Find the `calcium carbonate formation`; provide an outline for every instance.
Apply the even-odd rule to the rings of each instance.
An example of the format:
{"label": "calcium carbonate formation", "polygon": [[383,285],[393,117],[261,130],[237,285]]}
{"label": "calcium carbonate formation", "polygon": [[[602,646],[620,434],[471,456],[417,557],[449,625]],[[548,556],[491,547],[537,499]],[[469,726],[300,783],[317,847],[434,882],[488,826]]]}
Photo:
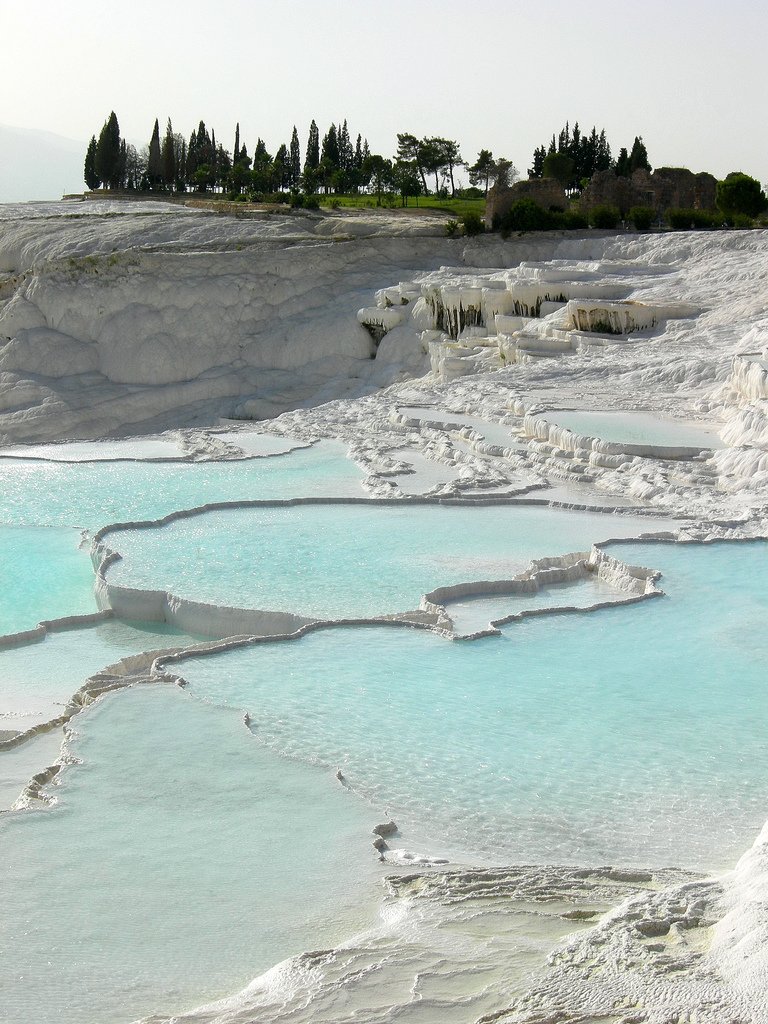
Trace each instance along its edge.
{"label": "calcium carbonate formation", "polygon": [[[44,461],[133,460],[237,462],[338,438],[364,473],[365,500],[415,506],[420,502],[534,503],[658,517],[660,535],[685,540],[766,538],[768,528],[768,231],[605,236],[448,239],[437,221],[396,215],[294,216],[233,220],[151,204],[125,204],[62,218],[60,209],[6,208],[0,250],[0,435],[6,456]],[[549,960],[534,980],[506,990],[487,986],[467,1003],[475,1019],[523,1024],[601,1019],[630,1024],[757,1022],[767,1019],[768,939],[761,909],[768,898],[768,839],[764,831],[731,872],[715,879],[679,872],[546,868],[446,870],[402,849],[390,864],[423,869],[390,879],[391,915],[407,904],[425,972],[445,983],[444,1020],[464,1020],[449,997],[458,950],[441,946],[440,927],[465,927],[467,907],[477,920],[518,911],[551,920]],[[92,545],[100,613],[44,623],[0,642],[19,646],[68,628],[94,626],[119,618],[170,622],[214,640],[201,646],[127,657],[88,678],[54,719],[0,737],[0,751],[70,723],[85,706],[112,690],[142,682],[183,682],[184,658],[321,630],[336,620],[292,611],[200,602],[182,593],[112,582],[110,572],[121,556],[111,537],[119,528],[164,529],[181,516],[205,516],[216,503],[149,521],[103,524]],[[222,1024],[248,1019],[299,1020],[306,1001],[331,1013],[341,990],[362,1013],[370,1005],[362,982],[386,948],[386,981],[407,978],[411,954],[385,928],[357,943],[288,961],[239,995],[172,1019]],[[509,579],[467,581],[423,594],[418,607],[341,622],[433,631],[446,640],[484,636],[525,609],[463,631],[453,619],[463,599],[540,596],[549,587],[600,582],[618,603],[659,595],[654,569],[626,565],[598,546],[537,561]],[[573,413],[642,415],[647,437],[614,437],[604,417],[594,429],[566,425]],[[17,809],[45,804],[67,753],[25,785]],[[559,900],[571,909],[557,916],[547,909]],[[692,425],[703,431],[699,442],[683,431]],[[554,598],[544,611],[568,609]],[[111,437],[108,449],[88,441]],[[578,605],[596,611],[603,599]]]}

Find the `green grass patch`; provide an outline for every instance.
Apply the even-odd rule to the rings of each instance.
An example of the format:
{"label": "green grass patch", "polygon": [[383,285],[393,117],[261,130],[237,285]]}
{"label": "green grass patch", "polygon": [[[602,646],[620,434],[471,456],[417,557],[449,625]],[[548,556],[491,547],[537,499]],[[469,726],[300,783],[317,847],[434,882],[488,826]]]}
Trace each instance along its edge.
{"label": "green grass patch", "polygon": [[321,208],[349,208],[372,209],[378,208],[415,210],[420,209],[443,212],[459,219],[468,213],[476,213],[483,217],[485,209],[485,199],[443,198],[432,196],[408,197],[407,207],[403,207],[400,195],[386,194],[381,195],[381,205],[377,206],[377,197],[373,195],[323,195],[319,197]]}

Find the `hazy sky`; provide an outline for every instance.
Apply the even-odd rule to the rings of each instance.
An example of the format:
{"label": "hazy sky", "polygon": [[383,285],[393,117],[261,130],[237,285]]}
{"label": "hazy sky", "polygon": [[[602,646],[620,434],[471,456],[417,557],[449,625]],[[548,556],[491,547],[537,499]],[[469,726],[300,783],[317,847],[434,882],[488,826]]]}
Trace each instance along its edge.
{"label": "hazy sky", "polygon": [[398,131],[457,138],[465,158],[474,159],[481,146],[510,158],[524,175],[534,149],[567,121],[605,128],[614,152],[642,134],[653,166],[680,165],[721,175],[738,168],[768,181],[768,4],[763,0],[647,0],[630,4],[617,0],[408,0],[283,0],[279,3],[248,0],[151,0],[38,0],[32,5],[0,0],[3,55],[0,65],[0,121],[8,125],[46,130],[86,142],[114,108],[124,136],[138,144],[148,141],[155,116],[187,135],[201,118],[231,150],[236,120],[250,152],[260,134],[272,152],[298,127],[303,151],[309,122],[315,118],[323,134],[330,123],[347,117],[351,134],[367,135],[372,151],[392,156]]}

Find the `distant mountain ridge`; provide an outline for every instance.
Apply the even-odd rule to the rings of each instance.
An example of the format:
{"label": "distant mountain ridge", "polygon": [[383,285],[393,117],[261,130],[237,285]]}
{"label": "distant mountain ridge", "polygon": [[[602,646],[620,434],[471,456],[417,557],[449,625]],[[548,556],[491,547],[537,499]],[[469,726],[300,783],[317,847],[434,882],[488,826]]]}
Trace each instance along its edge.
{"label": "distant mountain ridge", "polygon": [[47,200],[60,199],[63,194],[83,191],[85,187],[83,179],[84,160],[87,143],[71,139],[43,130],[21,128],[0,124],[0,202],[16,202],[30,200]]}

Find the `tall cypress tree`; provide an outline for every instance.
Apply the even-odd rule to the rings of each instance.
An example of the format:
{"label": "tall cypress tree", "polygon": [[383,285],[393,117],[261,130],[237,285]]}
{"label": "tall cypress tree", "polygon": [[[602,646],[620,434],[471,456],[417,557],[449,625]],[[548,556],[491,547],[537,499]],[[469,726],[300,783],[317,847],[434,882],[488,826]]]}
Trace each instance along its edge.
{"label": "tall cypress tree", "polygon": [[339,164],[341,169],[347,171],[352,169],[354,160],[354,151],[351,143],[346,118],[338,132]]}
{"label": "tall cypress tree", "polygon": [[290,145],[289,165],[290,169],[290,186],[293,188],[298,188],[301,171],[300,144],[296,127],[294,124]]}
{"label": "tall cypress tree", "polygon": [[109,188],[118,188],[120,183],[120,134],[118,121],[114,111],[112,110],[100,133],[96,149],[94,165],[96,174],[102,183]]}
{"label": "tall cypress tree", "polygon": [[240,131],[239,122],[237,122],[236,126],[234,147],[232,160],[234,165],[238,164],[240,157]]}
{"label": "tall cypress tree", "polygon": [[312,171],[318,167],[320,160],[320,150],[319,131],[314,118],[310,124],[304,168],[304,171]]}
{"label": "tall cypress tree", "polygon": [[87,149],[84,166],[84,180],[89,190],[93,190],[98,188],[101,182],[96,172],[95,166],[97,143],[95,136],[92,136]]}
{"label": "tall cypress tree", "polygon": [[288,147],[283,143],[278,149],[273,161],[273,185],[275,189],[283,189],[290,184],[289,178],[290,178]]}
{"label": "tall cypress tree", "polygon": [[162,170],[162,179],[166,187],[173,188],[177,176],[176,157],[176,147],[172,127],[171,119],[169,118],[167,122],[166,131],[163,139],[161,156]]}
{"label": "tall cypress tree", "polygon": [[150,140],[148,153],[147,174],[149,182],[151,187],[156,187],[162,182],[163,176],[163,166],[159,130],[159,122],[157,118],[154,123],[152,135]]}
{"label": "tall cypress tree", "polygon": [[321,160],[331,171],[339,169],[339,150],[337,128],[332,123],[323,140]]}

